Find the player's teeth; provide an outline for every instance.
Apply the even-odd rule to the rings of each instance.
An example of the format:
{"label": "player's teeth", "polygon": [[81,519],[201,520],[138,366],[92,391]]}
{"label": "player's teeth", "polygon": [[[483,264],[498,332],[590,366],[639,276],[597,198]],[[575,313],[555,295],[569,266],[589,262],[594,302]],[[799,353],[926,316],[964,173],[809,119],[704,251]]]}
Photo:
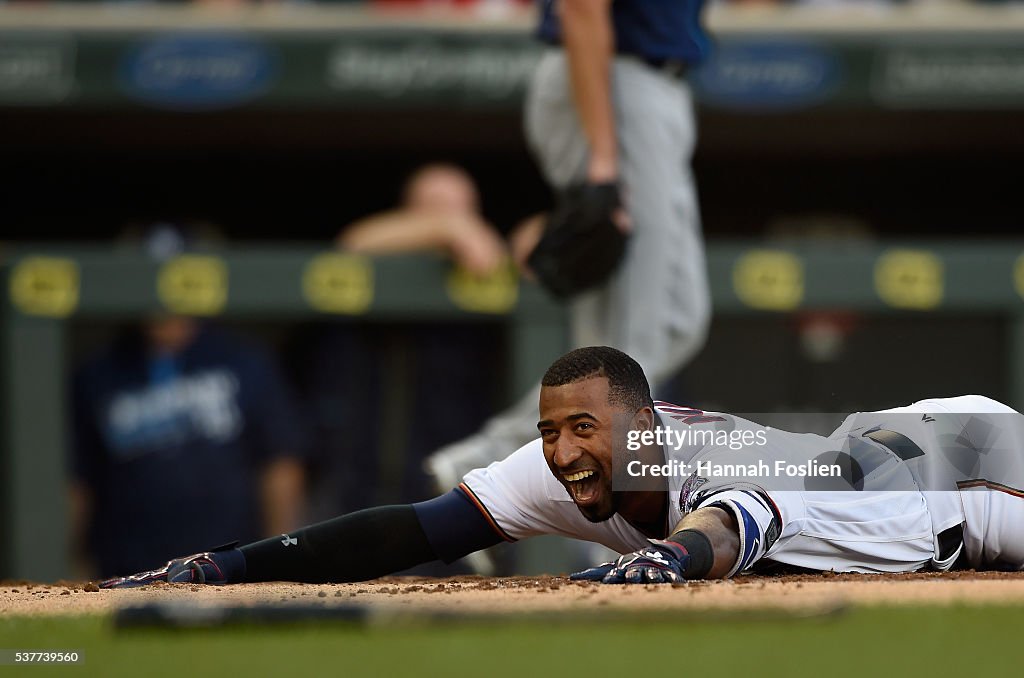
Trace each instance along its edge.
{"label": "player's teeth", "polygon": [[575,482],[586,478],[591,476],[595,472],[588,470],[570,474],[563,474],[563,477],[569,482]]}

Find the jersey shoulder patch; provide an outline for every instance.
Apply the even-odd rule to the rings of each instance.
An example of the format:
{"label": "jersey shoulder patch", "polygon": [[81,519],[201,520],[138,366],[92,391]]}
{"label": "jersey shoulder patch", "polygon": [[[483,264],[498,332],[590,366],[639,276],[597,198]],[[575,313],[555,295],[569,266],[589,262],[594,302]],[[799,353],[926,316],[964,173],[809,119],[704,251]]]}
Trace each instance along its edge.
{"label": "jersey shoulder patch", "polygon": [[692,511],[700,496],[699,490],[701,486],[707,483],[708,479],[701,476],[695,471],[683,483],[679,498],[679,512],[684,515]]}

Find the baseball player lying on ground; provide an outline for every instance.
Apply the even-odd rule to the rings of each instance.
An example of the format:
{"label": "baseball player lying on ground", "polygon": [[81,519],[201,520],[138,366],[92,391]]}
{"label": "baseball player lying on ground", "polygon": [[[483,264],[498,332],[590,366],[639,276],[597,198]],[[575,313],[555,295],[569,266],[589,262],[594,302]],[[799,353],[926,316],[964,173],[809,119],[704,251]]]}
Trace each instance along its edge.
{"label": "baseball player lying on ground", "polygon": [[546,533],[599,542],[625,555],[617,560],[571,576],[608,583],[659,583],[701,578],[721,578],[775,564],[848,572],[899,572],[960,567],[1024,570],[1024,490],[1024,440],[1024,417],[1004,405],[980,396],[925,400],[905,408],[850,415],[831,437],[774,430],[733,416],[653,402],[642,368],[628,355],[607,347],[588,347],[564,355],[546,371],[540,398],[539,437],[502,461],[467,474],[460,486],[444,495],[418,504],[367,509],[237,548],[229,546],[171,561],[160,569],[102,582],[106,588],[138,586],[155,581],[218,584],[267,581],[340,582],[372,579],[437,559],[449,562],[494,544]]}

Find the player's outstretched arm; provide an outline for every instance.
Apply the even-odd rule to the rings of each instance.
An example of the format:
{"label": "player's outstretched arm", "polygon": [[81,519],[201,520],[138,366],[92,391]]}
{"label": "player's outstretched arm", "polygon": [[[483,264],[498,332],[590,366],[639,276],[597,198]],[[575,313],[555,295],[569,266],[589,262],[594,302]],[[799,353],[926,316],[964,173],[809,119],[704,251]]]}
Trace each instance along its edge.
{"label": "player's outstretched arm", "polygon": [[606,563],[572,575],[570,579],[597,581],[609,584],[645,583],[669,583],[682,582],[688,579],[717,578],[728,576],[737,561],[740,542],[738,529],[735,519],[729,512],[717,507],[698,508],[686,516],[665,540],[649,540],[649,546],[621,557],[612,563]]}
{"label": "player's outstretched arm", "polygon": [[499,543],[501,538],[467,497],[458,489],[447,494],[419,504],[379,507],[352,513],[237,548],[229,547],[172,560],[164,567],[130,576],[113,578],[100,583],[104,589],[140,586],[154,582],[223,584],[247,582],[286,581],[313,583],[361,581],[388,575],[427,562],[438,560],[452,562],[469,553]]}
{"label": "player's outstretched arm", "polygon": [[685,516],[677,525],[668,540],[685,543],[691,538],[686,532],[696,532],[708,541],[711,554],[709,570],[702,578],[723,578],[729,573],[738,558],[740,542],[738,528],[735,517],[730,513],[718,507],[708,507],[695,510]]}

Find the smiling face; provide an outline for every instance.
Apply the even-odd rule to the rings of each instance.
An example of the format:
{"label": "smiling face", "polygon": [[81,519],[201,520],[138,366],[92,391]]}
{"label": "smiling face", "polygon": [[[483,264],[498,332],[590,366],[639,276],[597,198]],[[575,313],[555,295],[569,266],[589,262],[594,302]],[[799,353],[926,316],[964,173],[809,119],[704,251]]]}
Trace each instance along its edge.
{"label": "smiling face", "polygon": [[609,383],[606,377],[594,376],[558,386],[545,386],[541,388],[539,429],[542,439],[545,458],[552,473],[565,488],[583,515],[593,523],[610,519],[620,508],[624,493],[612,491],[612,459],[625,449],[626,431],[634,426],[638,414],[609,399]]}

